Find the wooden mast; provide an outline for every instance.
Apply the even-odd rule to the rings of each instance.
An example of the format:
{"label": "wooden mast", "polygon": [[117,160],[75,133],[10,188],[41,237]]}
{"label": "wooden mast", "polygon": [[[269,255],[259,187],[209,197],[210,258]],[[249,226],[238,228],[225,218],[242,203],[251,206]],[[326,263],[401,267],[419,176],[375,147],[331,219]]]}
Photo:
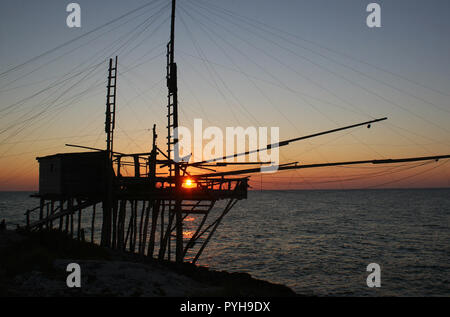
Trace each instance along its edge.
{"label": "wooden mast", "polygon": [[[167,156],[177,162],[179,161],[178,129],[178,109],[177,86],[177,66],[174,60],[175,21],[176,0],[172,0],[171,21],[171,25],[170,42],[168,43],[167,62],[167,75],[168,97],[168,136],[167,141],[168,151]],[[175,212],[176,230],[176,262],[183,262],[183,234],[181,208],[182,201],[179,199],[181,196],[181,189],[180,170],[179,165],[175,163],[171,163],[169,168],[170,170],[170,176],[174,176],[175,182],[175,202],[172,209],[172,204],[169,204],[169,212]]]}
{"label": "wooden mast", "polygon": [[116,91],[117,71],[117,57],[116,55],[114,63],[112,57],[109,61],[108,82],[107,86],[106,117],[105,123],[106,143],[107,164],[106,169],[107,176],[106,195],[103,205],[104,205],[102,234],[101,239],[101,244],[107,247],[111,246],[111,230],[112,218],[113,192],[113,182],[114,174],[112,162],[113,160],[113,133],[115,126]]}

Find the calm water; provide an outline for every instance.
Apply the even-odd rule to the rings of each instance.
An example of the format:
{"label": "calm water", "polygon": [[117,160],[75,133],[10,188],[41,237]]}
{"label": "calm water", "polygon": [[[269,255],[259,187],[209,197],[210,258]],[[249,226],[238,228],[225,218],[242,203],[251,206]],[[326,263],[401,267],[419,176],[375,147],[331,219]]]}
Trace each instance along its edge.
{"label": "calm water", "polygon": [[[247,272],[255,277],[287,285],[299,293],[314,295],[349,295],[364,296],[368,295],[423,296],[437,295],[450,296],[450,189],[434,189],[430,190],[375,190],[353,191],[284,191],[250,192],[248,200],[239,202],[227,216],[203,254],[200,263],[219,270]],[[37,201],[28,197],[29,193],[0,193],[0,218],[4,218],[13,223],[23,223],[23,210],[37,205]],[[381,288],[375,289],[368,288],[366,284],[366,266],[373,261],[381,266]]]}

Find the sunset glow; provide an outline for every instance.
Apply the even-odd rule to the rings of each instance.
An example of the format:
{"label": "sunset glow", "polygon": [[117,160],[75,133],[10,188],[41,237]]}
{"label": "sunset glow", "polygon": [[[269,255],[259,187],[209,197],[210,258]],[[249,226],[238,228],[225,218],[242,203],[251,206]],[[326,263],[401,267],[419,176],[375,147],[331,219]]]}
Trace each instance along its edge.
{"label": "sunset glow", "polygon": [[[205,128],[216,126],[225,131],[226,127],[279,127],[280,141],[385,116],[389,120],[365,127],[311,139],[280,148],[280,163],[298,162],[305,164],[341,161],[439,155],[450,153],[450,143],[448,98],[450,46],[446,40],[449,21],[443,16],[440,29],[429,23],[411,25],[406,37],[403,22],[407,13],[413,21],[438,16],[446,12],[446,2],[433,6],[418,2],[415,10],[405,13],[401,4],[388,3],[383,27],[376,30],[367,28],[360,7],[344,1],[337,11],[335,1],[325,4],[297,2],[281,3],[275,11],[269,1],[258,1],[257,16],[250,0],[242,3],[211,1],[211,12],[188,1],[180,3],[176,45],[180,103],[179,124],[192,130],[194,119],[203,118]],[[44,52],[88,32],[139,5],[139,1],[116,2],[103,11],[103,1],[83,3],[84,20],[81,28],[68,28],[52,3],[46,0],[40,4],[41,17],[35,22],[33,1],[19,7],[10,2],[2,7],[2,28],[8,30],[1,39],[0,70],[7,71],[0,79],[0,190],[38,190],[38,165],[35,158],[52,154],[81,151],[64,145],[70,143],[101,149],[106,147],[104,127],[107,61],[111,54],[105,47],[114,47],[118,56],[117,123],[114,136],[114,149],[123,153],[146,153],[151,145],[151,127],[155,122],[160,149],[166,151],[167,102],[165,77],[166,49],[169,26],[169,10],[163,4],[151,8],[156,15],[152,25],[140,32],[141,24],[150,14],[131,16],[128,23],[113,25],[114,33],[107,29],[82,37],[70,46],[33,60]],[[450,165],[443,160],[434,164],[384,167],[362,166],[351,168],[333,167],[250,176],[251,189],[327,189],[409,187],[450,187]],[[232,21],[229,16],[213,9],[217,5],[250,18]],[[269,32],[261,32],[252,19],[266,21]],[[127,45],[129,31],[137,28],[135,45]],[[182,186],[189,188],[197,186],[193,180],[186,180]],[[134,171],[123,167],[123,176],[133,175]],[[332,20],[323,12],[335,12]],[[191,161],[200,161],[201,157],[192,157]],[[223,166],[220,171],[233,169]],[[203,173],[199,168],[193,175]]]}
{"label": "sunset glow", "polygon": [[186,188],[191,188],[195,187],[195,184],[193,180],[191,179],[187,179],[186,181],[185,179],[184,186]]}

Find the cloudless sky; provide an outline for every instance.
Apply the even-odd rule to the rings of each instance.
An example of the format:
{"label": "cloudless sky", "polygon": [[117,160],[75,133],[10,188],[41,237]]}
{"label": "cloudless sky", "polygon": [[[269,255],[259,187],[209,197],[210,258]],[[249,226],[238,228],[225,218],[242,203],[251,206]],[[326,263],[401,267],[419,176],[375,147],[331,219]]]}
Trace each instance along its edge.
{"label": "cloudless sky", "polygon": [[[295,1],[291,0],[178,0],[176,27],[176,56],[179,72],[180,124],[190,127],[195,118],[203,118],[205,126],[278,126],[283,139],[386,116],[390,119],[369,129],[363,128],[295,144],[281,150],[281,161],[321,162],[444,154],[450,153],[450,44],[448,40],[450,2],[443,0],[422,1],[416,0],[377,1],[381,6],[381,28],[368,28],[366,6],[373,1],[350,0]],[[78,1],[81,7],[81,28],[67,28],[65,7],[70,1],[22,1],[2,0],[0,14],[0,74],[33,58],[29,63],[0,76],[0,190],[36,189],[38,173],[35,157],[73,150],[63,145],[68,142],[104,148],[104,109],[106,90],[107,59],[117,54],[119,59],[117,151],[147,151],[151,143],[151,127],[157,123],[160,144],[164,148],[166,129],[165,45],[169,36],[169,1],[103,0]],[[299,172],[285,172],[263,177],[263,188],[338,188],[450,186],[450,168],[444,162],[402,170],[401,165],[377,170],[332,168]],[[146,3],[151,5],[39,58],[34,58],[49,50],[78,37]],[[252,185],[258,189],[261,183],[258,175]],[[354,175],[368,175],[362,179]]]}

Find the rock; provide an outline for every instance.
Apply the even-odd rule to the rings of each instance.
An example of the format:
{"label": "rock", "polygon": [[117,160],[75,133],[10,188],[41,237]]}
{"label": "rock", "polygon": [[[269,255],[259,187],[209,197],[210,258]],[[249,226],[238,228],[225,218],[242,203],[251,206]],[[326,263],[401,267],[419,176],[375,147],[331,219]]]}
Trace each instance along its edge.
{"label": "rock", "polygon": [[[246,273],[230,273],[223,271],[215,271],[188,263],[178,264],[173,262],[161,261],[137,255],[104,248],[88,243],[70,239],[58,232],[14,232],[6,230],[0,233],[0,277],[0,295],[7,296],[118,296],[122,297],[137,296],[153,297],[158,296],[182,297],[211,296],[298,296],[286,286],[255,279]],[[66,270],[68,263],[78,263],[81,268],[81,288],[69,288],[66,284],[67,276],[71,273]]]}

